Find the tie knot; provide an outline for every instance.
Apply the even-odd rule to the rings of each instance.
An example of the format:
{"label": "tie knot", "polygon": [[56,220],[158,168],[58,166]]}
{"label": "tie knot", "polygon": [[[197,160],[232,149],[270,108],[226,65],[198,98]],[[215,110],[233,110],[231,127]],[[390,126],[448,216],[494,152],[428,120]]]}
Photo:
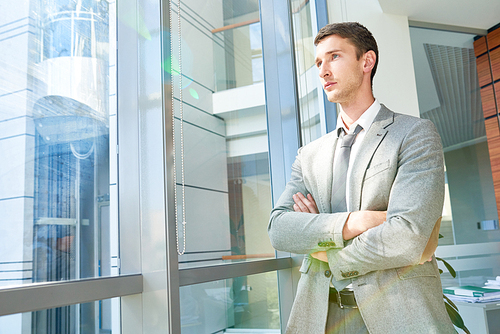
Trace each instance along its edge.
{"label": "tie knot", "polygon": [[342,128],[338,129],[341,130],[341,134],[342,142],[341,147],[352,147],[354,141],[357,135],[363,128],[358,124],[353,133],[349,134],[345,134],[345,130]]}

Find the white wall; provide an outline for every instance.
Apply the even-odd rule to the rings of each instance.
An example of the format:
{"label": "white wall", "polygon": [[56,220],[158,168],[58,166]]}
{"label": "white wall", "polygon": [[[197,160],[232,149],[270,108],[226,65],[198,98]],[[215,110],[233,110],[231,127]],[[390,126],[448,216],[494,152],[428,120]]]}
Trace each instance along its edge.
{"label": "white wall", "polygon": [[374,80],[374,95],[382,103],[394,111],[419,117],[419,111],[415,78],[408,22],[407,16],[384,14],[377,0],[328,0],[329,22],[336,22],[356,21],[367,27],[372,33],[377,41],[379,52],[379,64]]}

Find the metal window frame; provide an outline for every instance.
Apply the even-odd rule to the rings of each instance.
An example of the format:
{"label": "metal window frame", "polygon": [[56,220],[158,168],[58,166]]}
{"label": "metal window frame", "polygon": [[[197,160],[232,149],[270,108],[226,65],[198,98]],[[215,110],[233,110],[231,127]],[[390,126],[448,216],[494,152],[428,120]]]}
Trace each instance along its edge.
{"label": "metal window frame", "polygon": [[180,287],[185,286],[202,283],[251,275],[280,270],[288,269],[292,267],[292,257],[286,258],[264,260],[212,266],[184,269],[179,270],[179,283]]}
{"label": "metal window frame", "polygon": [[0,291],[0,316],[54,308],[68,305],[85,303],[122,296],[137,294],[143,292],[143,277],[139,274],[129,275],[101,278],[93,278],[70,281],[37,283],[21,286],[2,288]]}
{"label": "metal window frame", "polygon": [[[163,103],[163,117],[164,135],[163,139],[164,151],[165,194],[166,202],[165,210],[166,214],[165,239],[166,239],[166,257],[167,281],[166,294],[168,309],[168,333],[181,333],[180,298],[180,289],[177,248],[176,231],[176,225],[174,191],[176,184],[176,180],[174,180],[174,168],[173,143],[171,138],[173,138],[172,117],[174,111],[170,102],[173,97],[172,77],[165,71],[163,71],[162,79],[163,83],[162,99]],[[170,4],[169,0],[160,0],[161,6],[161,26],[164,31],[169,31],[170,27]],[[167,33],[162,39],[162,62],[171,57],[171,51],[170,47],[171,39],[171,35]]]}
{"label": "metal window frame", "polygon": [[[291,5],[290,0],[261,1],[260,0],[260,10],[262,29],[262,33],[266,105],[266,114],[267,118],[272,197],[274,206],[290,178],[291,167],[295,159],[296,153],[301,144],[298,90],[296,72]],[[292,270],[293,261],[289,267],[278,271],[278,289],[281,330],[285,331],[292,306],[298,281]],[[277,257],[288,257],[289,253],[277,252]]]}

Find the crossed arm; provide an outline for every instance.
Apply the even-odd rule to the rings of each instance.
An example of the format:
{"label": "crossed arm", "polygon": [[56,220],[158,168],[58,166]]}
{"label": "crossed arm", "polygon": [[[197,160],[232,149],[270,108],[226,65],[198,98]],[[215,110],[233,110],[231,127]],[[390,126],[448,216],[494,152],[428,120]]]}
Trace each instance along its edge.
{"label": "crossed arm", "polygon": [[[383,223],[386,219],[387,211],[360,211],[356,212],[351,212],[344,226],[342,233],[344,240],[349,240],[363,233],[369,229],[377,226]],[[308,213],[319,214],[319,211],[312,195],[308,193],[306,197],[302,193],[298,192],[292,196],[295,204],[293,206],[294,211]],[[432,256],[437,246],[437,240],[439,232],[439,227],[440,219],[439,219],[423,254],[420,263],[421,265],[427,261],[432,261]],[[311,254],[312,257],[324,262],[328,262],[327,254],[326,251],[319,251]]]}
{"label": "crossed arm", "polygon": [[[296,203],[293,197],[299,192],[306,195],[318,185],[321,189],[320,181],[314,173],[316,166],[314,162],[322,156],[321,142],[302,148],[292,166],[292,171],[290,179],[271,213],[268,231],[271,242],[275,249],[299,254],[309,254],[325,250],[334,277],[338,280],[343,280],[342,272],[355,270],[361,276],[372,271],[404,267],[422,262],[422,254],[429,254],[424,263],[433,252],[424,252],[430,236],[442,211],[444,195],[444,174],[442,149],[438,134],[430,121],[422,120],[414,123],[403,138],[386,138],[387,144],[380,148],[380,153],[389,160],[389,166],[383,178],[372,179],[369,183],[365,182],[361,196],[364,204],[358,208],[387,208],[387,218],[369,224],[374,213],[362,211],[328,213],[327,197],[317,202],[319,210],[305,208],[313,203],[302,203],[305,212],[296,212],[301,203]],[[397,150],[392,150],[392,140],[400,143]],[[352,243],[344,246],[344,241],[351,239]],[[306,161],[303,172],[302,160]],[[322,192],[318,191],[320,197]]]}
{"label": "crossed arm", "polygon": [[[382,224],[386,219],[386,211],[359,211],[350,213],[342,231],[343,240],[349,240],[361,234],[369,229]],[[295,203],[293,206],[294,211],[297,212],[319,214],[319,211],[315,202],[311,194],[307,194],[307,197],[299,192],[293,195],[293,199]],[[327,256],[325,251],[321,251],[310,254],[311,256],[321,261],[328,262]]]}

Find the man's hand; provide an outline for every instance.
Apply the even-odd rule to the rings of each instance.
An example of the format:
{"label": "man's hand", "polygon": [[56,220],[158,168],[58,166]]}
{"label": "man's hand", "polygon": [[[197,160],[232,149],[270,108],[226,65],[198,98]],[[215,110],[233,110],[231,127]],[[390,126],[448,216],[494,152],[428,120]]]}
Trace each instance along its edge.
{"label": "man's hand", "polygon": [[328,262],[328,259],[326,251],[319,251],[317,252],[309,254],[314,258],[324,262]]}
{"label": "man's hand", "polygon": [[349,217],[344,226],[343,231],[343,240],[349,240],[363,233],[369,229],[377,226],[382,224],[386,219],[387,211],[359,211],[350,213]]}
{"label": "man's hand", "polygon": [[311,194],[307,194],[306,198],[302,193],[298,192],[297,194],[293,195],[293,199],[295,203],[293,207],[295,212],[314,213],[318,215],[319,211],[315,202]]}

